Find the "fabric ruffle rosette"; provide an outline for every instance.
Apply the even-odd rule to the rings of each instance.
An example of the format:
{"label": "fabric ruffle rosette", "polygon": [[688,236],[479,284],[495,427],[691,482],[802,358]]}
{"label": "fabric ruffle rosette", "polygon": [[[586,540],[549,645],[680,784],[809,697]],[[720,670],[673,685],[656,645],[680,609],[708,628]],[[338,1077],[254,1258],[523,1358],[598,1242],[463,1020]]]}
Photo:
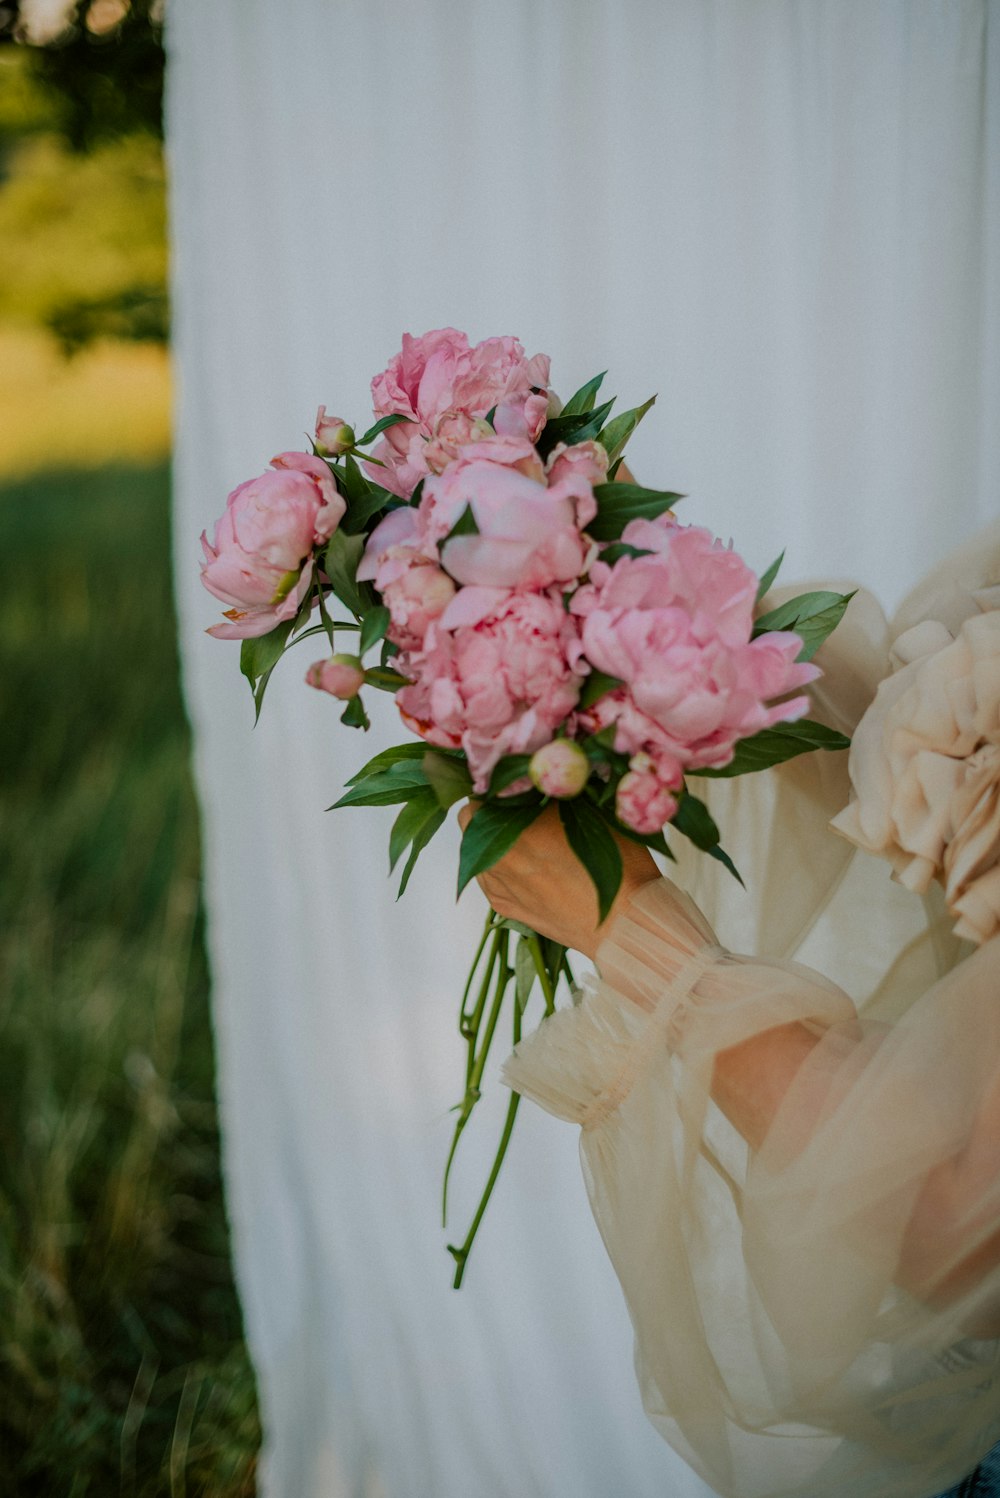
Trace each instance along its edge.
{"label": "fabric ruffle rosette", "polygon": [[[241,663],[259,712],[270,675],[283,653],[301,639],[325,637],[331,654],[309,666],[306,682],[341,703],[344,724],[367,729],[366,690],[393,692],[411,741],[386,748],[354,775],[337,806],[399,805],[390,840],[390,868],[403,861],[400,894],[451,806],[472,795],[480,802],[462,837],[458,890],[496,863],[535,819],[552,807],[594,883],[603,922],[622,882],[621,836],[672,858],[667,832],[685,837],[736,873],[697,786],[697,776],[744,774],[813,750],[846,748],[844,736],[807,718],[813,654],[841,618],[849,598],[833,592],[807,593],[762,613],[778,562],[759,579],[732,547],[672,515],[681,495],[636,484],[621,468],[625,445],[654,401],[612,417],[613,400],[599,402],[603,376],[594,377],[561,406],[549,386],[549,359],[508,336],[472,344],[464,333],[449,327],[411,338],[372,382],[373,424],[363,433],[319,406],[313,454],[281,454],[266,475],[234,490],[205,554],[203,581],[231,609],[211,633],[242,640]],[[487,1055],[510,985],[513,1040],[534,991],[551,1017],[560,985],[574,981],[567,952],[528,929],[491,913],[463,1000],[459,1026],[469,1052],[452,1153],[478,1100]],[[486,1191],[464,1243],[452,1247],[458,1284],[514,1123],[515,1096]],[[340,633],[350,632],[350,651],[337,647]]]}
{"label": "fabric ruffle rosette", "polygon": [[955,637],[941,624],[931,620],[913,627],[897,639],[893,654],[894,672],[881,685],[854,738],[848,764],[855,798],[831,825],[855,844],[890,861],[895,877],[909,889],[923,894],[934,880],[940,881],[959,936],[981,945],[1000,929],[1000,613],[995,607],[963,622]]}

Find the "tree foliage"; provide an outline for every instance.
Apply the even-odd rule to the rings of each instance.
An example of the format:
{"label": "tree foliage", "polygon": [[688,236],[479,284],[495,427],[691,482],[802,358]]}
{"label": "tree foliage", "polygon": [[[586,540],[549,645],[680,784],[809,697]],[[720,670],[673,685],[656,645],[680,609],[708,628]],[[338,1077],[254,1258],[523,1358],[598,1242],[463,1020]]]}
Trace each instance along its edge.
{"label": "tree foliage", "polygon": [[[51,103],[53,124],[73,151],[88,152],[101,143],[139,132],[161,138],[164,59],[159,0],[77,0],[68,9],[64,28],[43,42],[29,42],[33,75]],[[0,41],[27,44],[30,38],[22,4],[8,0],[0,8]]]}

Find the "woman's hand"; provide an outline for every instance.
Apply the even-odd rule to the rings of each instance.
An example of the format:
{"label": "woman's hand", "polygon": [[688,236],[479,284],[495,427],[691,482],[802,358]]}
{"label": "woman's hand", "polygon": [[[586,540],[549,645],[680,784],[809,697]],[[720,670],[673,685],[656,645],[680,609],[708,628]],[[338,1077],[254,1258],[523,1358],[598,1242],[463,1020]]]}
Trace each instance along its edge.
{"label": "woman's hand", "polygon": [[[499,862],[479,877],[479,883],[492,907],[503,916],[514,919],[592,959],[604,934],[641,886],[660,877],[658,868],[646,848],[621,838],[617,839],[624,867],[621,887],[606,921],[599,925],[597,897],[590,876],[570,848],[555,806],[549,806]],[[471,802],[460,811],[459,822],[464,830],[477,807]]]}

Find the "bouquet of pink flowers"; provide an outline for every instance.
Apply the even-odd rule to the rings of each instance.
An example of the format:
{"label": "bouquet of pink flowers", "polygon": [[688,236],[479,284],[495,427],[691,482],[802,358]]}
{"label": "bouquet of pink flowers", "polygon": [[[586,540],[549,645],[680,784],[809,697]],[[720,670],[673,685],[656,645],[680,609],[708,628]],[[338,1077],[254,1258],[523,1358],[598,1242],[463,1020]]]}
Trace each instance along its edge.
{"label": "bouquet of pink flowers", "polygon": [[[697,777],[745,774],[813,750],[846,748],[846,738],[805,717],[809,698],[794,694],[819,673],[810,658],[842,616],[850,595],[813,591],[759,614],[782,558],[758,578],[737,553],[700,527],[679,524],[672,511],[682,496],[619,477],[626,443],[654,400],[612,418],[597,375],[561,406],[549,388],[549,358],[527,356],[514,338],[490,338],[472,347],[464,334],[446,328],[413,338],[372,382],[375,422],[361,436],[319,407],[313,451],[279,454],[268,472],[234,489],[211,543],[204,534],[203,584],[229,608],[211,635],[242,640],[241,663],[259,712],[270,673],[293,642],[323,634],[331,653],[308,668],[306,682],[345,703],[341,722],[366,729],[365,688],[392,692],[412,738],[377,755],[353,776],[337,807],[400,804],[390,839],[390,869],[405,857],[399,893],[452,805],[471,796],[480,802],[461,839],[458,889],[495,864],[550,803],[556,804],[569,844],[591,875],[603,920],[619,889],[622,867],[615,833],[672,858],[667,828],[735,871],[707,807],[689,786]],[[485,1062],[509,987],[514,1041],[536,984],[547,1015],[554,1011],[559,983],[573,981],[565,950],[523,926],[491,914],[462,999],[459,1026],[467,1048],[465,1087],[445,1176],[477,1099]],[[510,1137],[518,1101],[514,1095],[493,1170],[465,1242],[451,1248],[460,1278]],[[340,653],[337,632],[350,632],[355,647]],[[351,617],[332,618],[334,598]]]}

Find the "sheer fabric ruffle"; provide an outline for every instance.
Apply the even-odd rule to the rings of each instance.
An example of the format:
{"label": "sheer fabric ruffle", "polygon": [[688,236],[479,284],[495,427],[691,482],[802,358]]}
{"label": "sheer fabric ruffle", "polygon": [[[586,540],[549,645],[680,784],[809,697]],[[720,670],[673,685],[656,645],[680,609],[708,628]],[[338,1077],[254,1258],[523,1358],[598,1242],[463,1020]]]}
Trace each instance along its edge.
{"label": "sheer fabric ruffle", "polygon": [[[678,850],[677,875],[693,899],[665,880],[647,887],[615,923],[579,1005],[550,1019],[520,1046],[505,1070],[510,1085],[582,1128],[581,1155],[592,1206],[632,1315],[643,1404],[658,1430],[724,1498],[927,1498],[962,1480],[1000,1437],[1000,1273],[994,1267],[1000,1230],[1000,937],[994,933],[996,775],[967,761],[965,737],[996,743],[1000,694],[994,643],[1000,572],[1000,523],[943,562],[904,602],[891,625],[872,596],[860,591],[820,655],[812,715],[850,734],[866,719],[852,758],[854,798],[846,755],[810,755],[758,776],[707,782],[703,789],[730,851],[751,876],[745,893],[713,861]],[[803,1058],[756,1152],[710,1098],[716,1055],[792,1022],[801,1028]],[[893,776],[910,769],[915,747],[955,761],[929,767],[952,799],[942,811],[928,775],[891,807]],[[905,720],[876,721],[921,670],[939,691],[930,716],[911,698]],[[926,854],[905,890],[869,852],[881,853],[897,876]],[[954,673],[931,659],[955,639]],[[739,958],[718,943],[714,925],[732,946],[769,955]],[[930,730],[916,747],[912,727]]]}
{"label": "sheer fabric ruffle", "polygon": [[[738,957],[724,950],[693,903],[664,879],[640,892],[598,953],[602,981],[592,982],[578,1007],[558,1014],[518,1049],[505,1072],[510,1085],[582,1128],[582,1160],[592,1207],[627,1300],[635,1331],[637,1368],[646,1412],[673,1447],[725,1498],[826,1498],[847,1493],[882,1498],[925,1498],[963,1477],[1000,1435],[1000,1273],[969,1271],[968,1262],[1000,1232],[1000,1190],[993,1151],[968,1152],[992,1115],[1000,1138],[1000,943],[990,942],[922,996],[893,1026],[863,1021],[842,989],[799,964]],[[752,1154],[709,1097],[716,1053],[793,1020],[816,1038],[759,1150]]]}

